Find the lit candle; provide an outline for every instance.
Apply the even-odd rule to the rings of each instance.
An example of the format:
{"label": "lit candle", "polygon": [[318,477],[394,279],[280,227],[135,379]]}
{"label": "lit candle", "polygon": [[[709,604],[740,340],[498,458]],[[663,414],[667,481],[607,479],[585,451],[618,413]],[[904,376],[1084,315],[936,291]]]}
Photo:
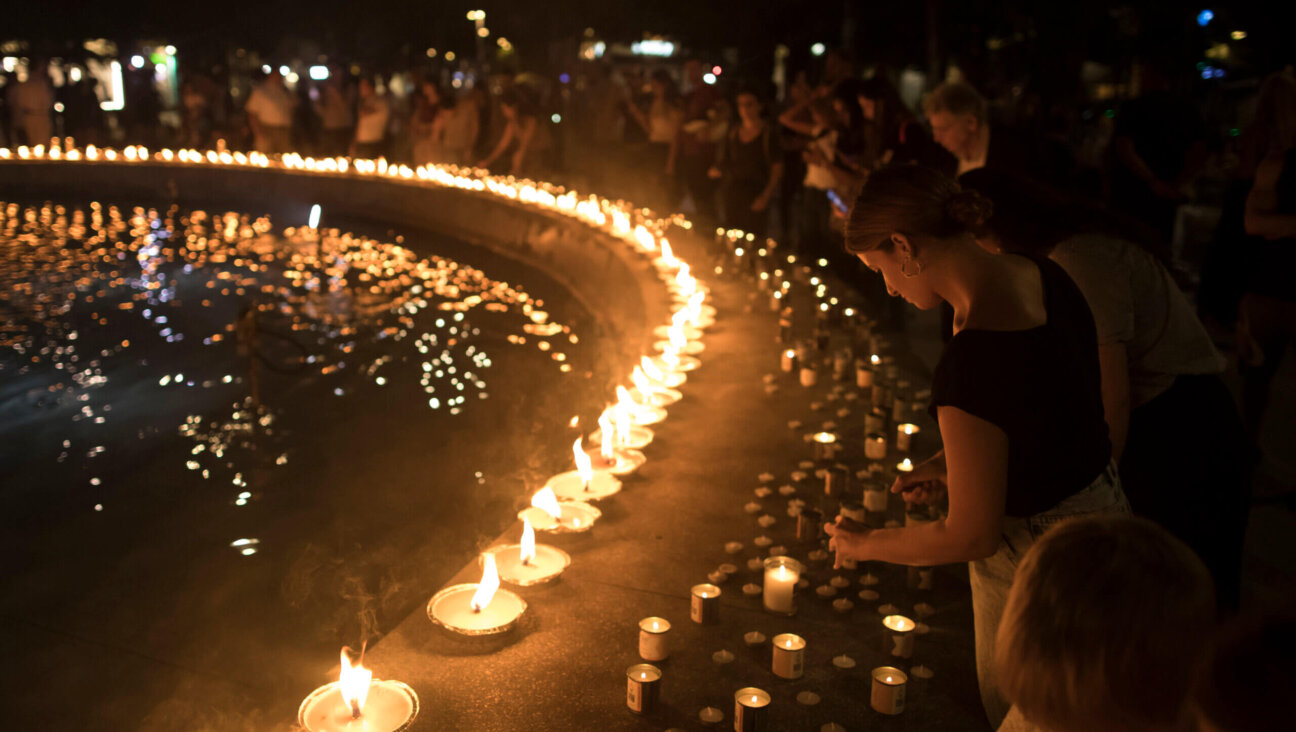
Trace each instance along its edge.
{"label": "lit candle", "polygon": [[887,715],[897,715],[904,711],[905,702],[907,675],[898,668],[887,666],[874,669],[872,673],[872,684],[870,700],[870,706],[877,712]]}
{"label": "lit candle", "polygon": [[417,716],[419,709],[419,700],[414,691],[404,683],[373,679],[370,671],[357,662],[353,665],[345,648],[341,654],[341,670],[338,681],[318,688],[307,697],[299,707],[298,725],[310,732],[352,732],[359,729],[368,732],[391,732],[407,729]]}
{"label": "lit candle", "polygon": [[481,581],[477,584],[464,584],[447,587],[435,594],[427,606],[428,617],[434,622],[454,632],[472,636],[502,633],[512,628],[525,611],[527,606],[524,600],[513,592],[500,589],[500,582],[493,553],[485,553],[483,557],[484,568]]}
{"label": "lit candle", "polygon": [[693,622],[700,624],[713,624],[718,622],[719,610],[719,599],[722,593],[720,588],[713,584],[699,584],[691,587],[691,605],[690,616]]}
{"label": "lit candle", "polygon": [[570,563],[570,556],[565,552],[555,547],[543,544],[536,544],[534,531],[528,518],[523,517],[524,528],[520,544],[501,547],[493,551],[500,577],[503,581],[522,586],[528,586],[547,582],[557,578]]}
{"label": "lit candle", "polygon": [[661,661],[666,659],[669,655],[667,640],[671,625],[668,621],[660,617],[648,617],[640,621],[639,649],[640,657],[647,661]]}
{"label": "lit candle", "polygon": [[627,695],[626,699],[627,707],[636,714],[650,714],[654,710],[660,694],[661,669],[650,664],[637,664],[629,667],[626,672],[627,676]]}
{"label": "lit candle", "polygon": [[735,694],[734,732],[758,732],[766,715],[766,710],[772,698],[768,692],[754,687],[749,687],[738,690]]}
{"label": "lit candle", "polygon": [[886,456],[886,440],[884,435],[879,432],[872,432],[867,435],[865,441],[865,457],[871,460],[883,460]]}
{"label": "lit candle", "polygon": [[803,568],[800,563],[786,556],[775,556],[764,560],[765,573],[764,577],[763,600],[764,607],[771,612],[791,615],[795,612],[794,595],[795,588]]}
{"label": "lit candle", "polygon": [[795,634],[785,633],[774,637],[772,647],[772,670],[775,675],[787,679],[797,679],[803,675],[806,643],[805,639]]}
{"label": "lit candle", "polygon": [[834,454],[838,438],[836,434],[831,432],[817,432],[812,437],[813,457],[817,460],[831,460]]}
{"label": "lit candle", "polygon": [[911,658],[913,653],[915,636],[914,632],[916,625],[914,621],[901,615],[888,615],[883,619],[884,633],[883,653],[899,658]]}
{"label": "lit candle", "polygon": [[912,436],[918,433],[920,429],[918,426],[911,423],[904,423],[897,426],[896,449],[901,452],[906,452],[910,451],[912,442]]}
{"label": "lit candle", "polygon": [[787,349],[783,351],[781,359],[781,370],[785,373],[790,373],[795,369],[796,363],[796,351],[793,349]]}
{"label": "lit candle", "polygon": [[909,457],[905,457],[901,462],[896,465],[896,470],[901,473],[908,473],[913,471],[914,467]]}

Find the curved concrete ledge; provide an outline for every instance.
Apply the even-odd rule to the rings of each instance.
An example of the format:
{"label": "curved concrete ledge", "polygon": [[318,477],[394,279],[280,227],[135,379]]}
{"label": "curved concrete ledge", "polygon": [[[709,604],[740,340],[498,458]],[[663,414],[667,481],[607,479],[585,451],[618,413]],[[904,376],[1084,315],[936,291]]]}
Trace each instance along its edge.
{"label": "curved concrete ledge", "polygon": [[629,370],[642,353],[651,351],[653,325],[668,322],[670,302],[658,276],[648,260],[631,252],[625,243],[576,219],[509,201],[495,194],[446,187],[418,180],[314,173],[273,168],[171,164],[71,161],[9,161],[0,162],[0,194],[23,199],[111,198],[144,204],[178,203],[185,206],[238,205],[256,211],[273,201],[275,209],[300,205],[304,222],[309,205],[319,203],[327,215],[366,220],[386,225],[438,231],[520,261],[545,273],[570,291],[595,320],[617,374]]}

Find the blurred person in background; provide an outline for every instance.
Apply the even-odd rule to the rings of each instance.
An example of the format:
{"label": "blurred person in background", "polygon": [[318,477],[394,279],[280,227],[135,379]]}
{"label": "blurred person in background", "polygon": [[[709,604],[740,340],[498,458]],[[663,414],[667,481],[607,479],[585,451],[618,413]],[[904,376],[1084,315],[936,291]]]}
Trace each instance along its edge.
{"label": "blurred person in background", "polygon": [[722,224],[726,227],[753,233],[760,239],[766,237],[770,206],[783,173],[780,144],[777,133],[762,117],[762,103],[754,91],[740,91],[736,99],[739,121],[728,130],[716,165],[710,172],[711,177],[721,180],[721,195],[723,215]]}
{"label": "blurred person in background", "polygon": [[54,99],[54,91],[43,61],[33,59],[25,79],[21,81],[11,81],[6,91],[7,103],[11,117],[11,125],[18,144],[33,146],[38,144],[48,146],[53,135],[52,118]]}
{"label": "blurred person in background", "polygon": [[287,89],[277,69],[272,68],[262,83],[253,89],[245,106],[254,141],[254,148],[266,154],[292,152],[292,122],[296,100]]}
{"label": "blurred person in background", "polygon": [[455,96],[453,105],[443,110],[445,117],[443,125],[442,150],[443,162],[464,166],[472,164],[475,160],[473,152],[480,136],[480,116],[477,106],[477,96],[470,92]]}
{"label": "blurred person in background", "polygon": [[684,63],[684,72],[686,92],[683,101],[684,117],[667,161],[667,174],[677,176],[685,191],[691,199],[702,230],[710,229],[716,217],[716,186],[709,173],[716,159],[716,141],[712,138],[713,110],[721,96],[714,86],[705,82],[703,65],[700,60],[693,58]]}
{"label": "blurred person in background", "polygon": [[446,96],[435,82],[429,79],[423,79],[414,100],[414,106],[410,124],[412,147],[411,159],[415,166],[445,162],[444,140],[448,118],[453,113],[448,105],[453,105],[453,98]]}
{"label": "blurred person in background", "polygon": [[547,157],[552,147],[552,139],[549,131],[522,90],[513,88],[505,90],[500,99],[500,111],[506,125],[495,147],[489,155],[477,163],[478,167],[490,168],[497,159],[505,162],[498,170],[510,174],[535,178],[543,178],[549,167]]}
{"label": "blurred person in background", "polygon": [[633,98],[634,89],[627,89],[623,107],[628,116],[626,123],[646,137],[646,146],[642,165],[639,169],[654,185],[649,199],[665,207],[673,206],[678,201],[677,190],[671,177],[667,175],[669,159],[684,120],[685,113],[682,99],[674,80],[666,69],[657,69],[652,72],[650,83],[650,96],[645,108]]}
{"label": "blurred person in background", "polygon": [[318,96],[312,104],[320,125],[320,137],[319,142],[322,154],[330,156],[346,155],[352,136],[354,126],[351,100],[348,97],[340,70],[334,70],[329,77],[319,88]]}
{"label": "blurred person in background", "polygon": [[366,77],[361,79],[358,86],[359,93],[355,131],[351,147],[352,157],[375,159],[384,155],[388,124],[390,120],[390,106],[384,95],[379,94],[372,79]]}

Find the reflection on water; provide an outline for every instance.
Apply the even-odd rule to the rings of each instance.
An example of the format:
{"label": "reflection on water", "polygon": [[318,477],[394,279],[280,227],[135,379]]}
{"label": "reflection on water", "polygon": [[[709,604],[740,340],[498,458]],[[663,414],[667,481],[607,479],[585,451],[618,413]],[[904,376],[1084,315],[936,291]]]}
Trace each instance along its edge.
{"label": "reflection on water", "polygon": [[[231,486],[230,504],[241,508],[258,498],[248,470],[289,464],[291,457],[276,428],[275,400],[259,393],[266,372],[321,380],[327,393],[340,397],[361,389],[397,390],[451,416],[464,413],[474,402],[487,399],[493,348],[537,348],[559,373],[572,371],[566,349],[579,340],[568,326],[551,321],[543,303],[516,286],[487,277],[482,271],[443,257],[420,255],[400,245],[331,230],[289,229],[276,234],[268,217],[91,205],[83,209],[48,204],[36,207],[0,203],[0,417],[10,426],[62,423],[57,461],[83,462],[89,486],[104,485],[95,464],[129,437],[145,441],[176,430],[191,443],[184,463],[190,474]],[[115,432],[114,409],[138,413],[177,404],[202,408],[175,423],[126,435]],[[245,556],[257,552],[259,540],[241,537],[230,545]]]}

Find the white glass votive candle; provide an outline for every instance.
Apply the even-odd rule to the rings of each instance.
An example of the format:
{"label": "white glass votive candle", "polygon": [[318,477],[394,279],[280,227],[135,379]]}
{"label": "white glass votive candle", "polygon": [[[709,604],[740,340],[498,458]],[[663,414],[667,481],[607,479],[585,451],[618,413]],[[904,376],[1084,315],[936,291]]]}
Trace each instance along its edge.
{"label": "white glass votive candle", "polygon": [[666,659],[669,655],[667,640],[671,625],[668,621],[660,617],[649,617],[640,620],[639,651],[641,658],[647,661],[661,661]]}
{"label": "white glass votive candle", "polygon": [[803,676],[806,641],[800,636],[789,633],[774,636],[772,647],[772,671],[778,677],[788,679],[796,679]]}
{"label": "white glass votive candle", "polygon": [[766,710],[772,700],[769,692],[753,687],[748,687],[739,690],[735,693],[734,732],[756,732],[761,729]]}
{"label": "white glass votive candle", "polygon": [[794,592],[804,567],[798,561],[786,556],[773,556],[764,561],[765,574],[764,575],[763,602],[765,609],[777,613],[790,615],[795,612]]}
{"label": "white glass votive candle", "polygon": [[909,618],[899,615],[888,615],[883,619],[884,633],[883,653],[894,657],[907,659],[912,657],[914,647],[916,623]]}
{"label": "white glass votive candle", "polygon": [[879,713],[889,715],[898,715],[904,710],[905,702],[907,675],[896,667],[885,666],[874,669],[872,673],[872,683],[870,699],[870,706]]}
{"label": "white glass votive candle", "polygon": [[886,438],[881,432],[874,432],[867,435],[865,441],[865,457],[871,460],[883,460],[886,456]]}
{"label": "white glass votive candle", "polygon": [[691,588],[691,603],[690,616],[693,622],[700,624],[713,624],[718,622],[719,610],[719,599],[722,593],[721,589],[716,584],[697,584]]}
{"label": "white glass votive candle", "polygon": [[660,684],[663,672],[658,667],[644,663],[630,666],[627,670],[627,695],[626,700],[627,706],[634,714],[649,714],[653,712],[660,695]]}
{"label": "white glass votive candle", "polygon": [[903,423],[897,425],[896,446],[897,451],[902,452],[909,452],[911,449],[913,435],[917,434],[920,430],[918,426],[911,423]]}

